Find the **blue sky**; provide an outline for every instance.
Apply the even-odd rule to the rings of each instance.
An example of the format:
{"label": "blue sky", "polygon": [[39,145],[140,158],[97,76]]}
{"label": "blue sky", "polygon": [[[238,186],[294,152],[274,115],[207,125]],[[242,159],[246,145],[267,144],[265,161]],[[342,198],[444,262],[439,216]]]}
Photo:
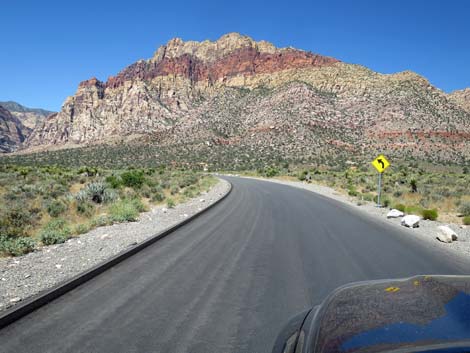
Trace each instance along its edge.
{"label": "blue sky", "polygon": [[216,39],[225,33],[238,32],[248,35],[257,40],[268,40],[279,46],[291,46],[334,57],[346,62],[361,64],[382,73],[413,70],[429,79],[435,86],[446,91],[470,87],[470,1],[462,0],[386,0],[258,1],[254,0],[212,1],[106,1],[33,1],[9,0],[0,4],[0,27],[1,41],[0,64],[0,100],[14,100],[28,106],[59,110],[65,98],[74,93],[79,82],[93,76],[103,80],[139,59],[151,57],[156,48],[176,36],[188,40]]}

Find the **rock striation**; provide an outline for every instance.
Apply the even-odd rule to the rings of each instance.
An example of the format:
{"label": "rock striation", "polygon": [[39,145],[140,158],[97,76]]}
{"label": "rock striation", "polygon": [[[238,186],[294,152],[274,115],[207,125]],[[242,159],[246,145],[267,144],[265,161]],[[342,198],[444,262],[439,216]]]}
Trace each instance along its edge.
{"label": "rock striation", "polygon": [[[138,61],[104,82],[94,78],[81,82],[75,95],[67,98],[58,114],[51,115],[35,128],[24,144],[25,151],[72,146],[84,146],[123,141],[130,141],[157,145],[189,159],[200,154],[217,157],[221,153],[237,153],[255,158],[259,155],[271,155],[290,160],[328,160],[341,154],[349,156],[369,156],[378,151],[394,156],[421,158],[426,160],[465,163],[469,160],[470,114],[462,94],[448,95],[433,86],[424,78],[410,71],[388,75],[377,73],[362,66],[343,63],[336,59],[293,48],[278,48],[265,41],[257,41],[236,33],[230,33],[214,41],[193,42],[177,38],[160,47],[150,59]],[[189,144],[193,155],[187,153],[184,146]]]}

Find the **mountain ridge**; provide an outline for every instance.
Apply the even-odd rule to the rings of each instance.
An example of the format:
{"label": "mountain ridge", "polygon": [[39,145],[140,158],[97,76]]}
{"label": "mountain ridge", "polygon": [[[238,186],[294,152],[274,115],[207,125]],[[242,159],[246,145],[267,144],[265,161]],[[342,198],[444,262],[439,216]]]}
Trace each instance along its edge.
{"label": "mountain ridge", "polygon": [[[336,59],[292,48],[277,48],[266,42],[257,42],[246,36],[230,33],[213,42],[209,41],[198,42],[173,39],[158,49],[153,57],[130,65],[104,82],[94,78],[80,82],[76,94],[67,98],[60,112],[47,118],[33,131],[24,144],[26,151],[49,148],[53,146],[84,146],[100,144],[122,139],[167,146],[189,143],[199,146],[200,153],[207,153],[208,148],[220,144],[249,150],[260,144],[284,158],[300,157],[321,158],[321,153],[302,152],[298,147],[315,141],[334,150],[348,147],[352,156],[362,156],[372,150],[380,150],[395,154],[404,148],[412,156],[431,160],[464,163],[469,159],[468,136],[470,129],[469,113],[462,101],[435,88],[423,77],[411,71],[389,74],[381,74],[359,65],[344,63]],[[263,116],[258,116],[256,106],[265,106]],[[327,148],[321,148],[322,154],[328,154]],[[245,106],[240,104],[240,100],[247,102]]]}

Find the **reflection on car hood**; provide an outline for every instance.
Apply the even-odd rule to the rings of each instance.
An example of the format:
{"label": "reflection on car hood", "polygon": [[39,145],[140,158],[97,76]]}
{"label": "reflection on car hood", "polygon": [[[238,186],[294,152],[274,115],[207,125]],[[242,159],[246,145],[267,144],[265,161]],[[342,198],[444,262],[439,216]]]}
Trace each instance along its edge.
{"label": "reflection on car hood", "polygon": [[391,351],[402,352],[420,352],[434,347],[433,352],[458,352],[467,350],[450,350],[446,347],[470,347],[470,277],[450,276],[420,276],[402,280],[365,282],[343,287],[333,292],[320,308],[314,319],[315,337],[311,351],[319,353],[342,352],[386,352]]}

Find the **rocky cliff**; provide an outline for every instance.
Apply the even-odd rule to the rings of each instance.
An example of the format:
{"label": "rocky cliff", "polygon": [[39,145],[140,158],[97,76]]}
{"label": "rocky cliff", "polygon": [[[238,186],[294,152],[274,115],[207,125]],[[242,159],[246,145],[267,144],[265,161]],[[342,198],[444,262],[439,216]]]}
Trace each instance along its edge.
{"label": "rocky cliff", "polygon": [[25,140],[24,131],[28,131],[28,128],[25,127],[18,118],[14,117],[10,112],[1,105],[0,106],[0,152],[12,152]]}
{"label": "rocky cliff", "polygon": [[352,156],[369,156],[377,151],[439,161],[466,162],[469,158],[470,114],[462,99],[449,96],[434,87],[424,78],[412,72],[383,75],[358,65],[345,64],[335,59],[292,48],[277,48],[265,41],[257,42],[246,36],[230,33],[215,41],[193,42],[174,39],[158,49],[152,58],[136,62],[105,82],[94,78],[81,82],[74,96],[67,98],[60,113],[49,117],[33,131],[24,145],[29,150],[53,146],[90,145],[107,143],[118,140],[153,144],[185,159],[193,159],[197,156],[183,151],[189,143],[194,154],[217,157],[220,153],[235,151],[243,156],[272,155],[274,159],[331,159],[339,155]]}
{"label": "rocky cliff", "polygon": [[466,88],[468,89],[459,90],[452,92],[449,96],[452,101],[458,104],[468,112],[470,113],[470,88]]}
{"label": "rocky cliff", "polygon": [[54,112],[43,109],[37,108],[32,108],[26,107],[16,102],[10,101],[5,102],[0,102],[0,104],[6,109],[14,116],[20,120],[26,128],[32,129],[39,123],[49,115]]}

